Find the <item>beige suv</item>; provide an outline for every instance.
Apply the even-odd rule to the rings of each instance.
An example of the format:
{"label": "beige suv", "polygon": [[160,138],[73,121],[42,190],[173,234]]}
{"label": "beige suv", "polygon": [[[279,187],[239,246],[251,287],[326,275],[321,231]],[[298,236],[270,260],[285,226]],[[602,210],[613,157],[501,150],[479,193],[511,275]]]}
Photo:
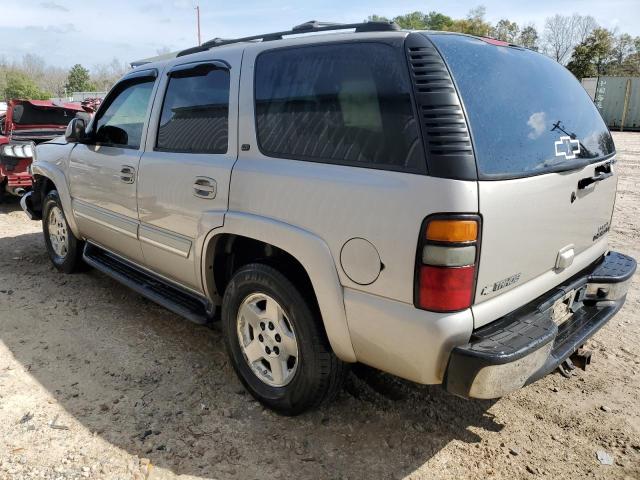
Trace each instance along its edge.
{"label": "beige suv", "polygon": [[165,61],[143,65],[128,73],[115,85],[88,126],[79,118],[70,123],[65,137],[38,146],[34,165],[35,189],[21,201],[31,218],[42,219],[47,249],[56,268],[69,274],[85,263],[121,281],[143,295],[198,324],[221,319],[231,361],[244,385],[259,401],[285,414],[296,414],[334,395],[349,364],[358,361],[421,384],[442,384],[450,392],[465,397],[496,398],[525,385],[556,369],[572,368],[571,356],[622,307],[636,261],[607,249],[607,240],[617,183],[613,140],[592,102],[569,71],[541,54],[495,40],[440,32],[407,32],[385,22],[342,25],[309,22],[288,31],[234,40],[213,40]]}

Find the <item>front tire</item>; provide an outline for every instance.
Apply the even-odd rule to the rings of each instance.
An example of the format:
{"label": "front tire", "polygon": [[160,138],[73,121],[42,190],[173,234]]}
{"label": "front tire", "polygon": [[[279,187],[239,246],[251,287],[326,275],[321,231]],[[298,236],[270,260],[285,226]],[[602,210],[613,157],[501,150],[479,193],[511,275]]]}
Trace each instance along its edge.
{"label": "front tire", "polygon": [[44,238],[47,251],[54,266],[60,271],[67,273],[72,273],[80,270],[83,266],[82,255],[84,242],[76,238],[70,228],[66,219],[57,190],[52,190],[46,196],[43,203],[43,213],[42,217]]}
{"label": "front tire", "polygon": [[237,271],[226,288],[222,308],[222,328],[225,335],[225,344],[233,366],[243,384],[255,398],[269,408],[286,415],[297,415],[333,397],[340,387],[347,368],[332,352],[322,326],[319,316],[290,281],[276,269],[262,264],[250,264]]}

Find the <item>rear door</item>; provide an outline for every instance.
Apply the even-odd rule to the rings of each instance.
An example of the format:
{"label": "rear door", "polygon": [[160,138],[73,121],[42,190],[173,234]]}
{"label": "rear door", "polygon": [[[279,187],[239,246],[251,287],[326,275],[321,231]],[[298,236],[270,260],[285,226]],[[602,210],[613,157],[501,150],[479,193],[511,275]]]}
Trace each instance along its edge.
{"label": "rear door", "polygon": [[[233,52],[215,52],[216,56],[208,60],[195,61],[186,58],[170,67],[161,85],[158,100],[154,105],[146,150],[140,164],[138,191],[138,205],[141,224],[139,234],[146,265],[158,273],[193,289],[200,290],[198,253],[202,246],[196,243],[208,231],[222,225],[228,206],[228,193],[231,171],[237,156],[236,128],[229,128],[237,125],[237,103],[241,56],[237,50]],[[202,223],[206,216],[206,225]]]}
{"label": "rear door", "polygon": [[579,83],[568,70],[545,56],[525,49],[491,43],[476,38],[454,35],[432,35],[431,39],[440,50],[452,73],[464,104],[473,139],[478,171],[479,210],[483,220],[481,252],[474,309],[476,327],[487,323],[543,293],[591,263],[605,252],[617,184],[613,140],[595,106]]}

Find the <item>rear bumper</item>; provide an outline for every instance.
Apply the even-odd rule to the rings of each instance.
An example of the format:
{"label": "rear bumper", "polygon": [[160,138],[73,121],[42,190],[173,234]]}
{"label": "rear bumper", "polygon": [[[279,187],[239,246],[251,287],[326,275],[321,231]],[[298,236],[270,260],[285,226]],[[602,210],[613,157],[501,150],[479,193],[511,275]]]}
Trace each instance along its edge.
{"label": "rear bumper", "polygon": [[[498,398],[525,385],[533,382],[551,372],[599,330],[623,306],[637,263],[633,258],[616,252],[611,252],[589,267],[559,286],[527,305],[490,324],[475,330],[468,344],[454,348],[451,354],[445,377],[444,385],[447,391],[462,397],[479,398]],[[568,320],[558,326],[552,319],[553,305],[573,290],[579,292],[573,314]]]}

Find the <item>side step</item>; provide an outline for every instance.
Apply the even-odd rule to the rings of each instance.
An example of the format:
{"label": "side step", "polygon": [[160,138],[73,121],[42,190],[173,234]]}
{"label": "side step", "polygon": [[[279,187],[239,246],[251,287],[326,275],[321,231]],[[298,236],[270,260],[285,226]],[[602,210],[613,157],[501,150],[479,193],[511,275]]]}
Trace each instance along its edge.
{"label": "side step", "polygon": [[214,307],[205,298],[198,296],[170,283],[103,249],[87,242],[84,249],[83,256],[86,263],[132,289],[138,293],[173,312],[197,324],[205,324],[211,322],[214,316]]}

